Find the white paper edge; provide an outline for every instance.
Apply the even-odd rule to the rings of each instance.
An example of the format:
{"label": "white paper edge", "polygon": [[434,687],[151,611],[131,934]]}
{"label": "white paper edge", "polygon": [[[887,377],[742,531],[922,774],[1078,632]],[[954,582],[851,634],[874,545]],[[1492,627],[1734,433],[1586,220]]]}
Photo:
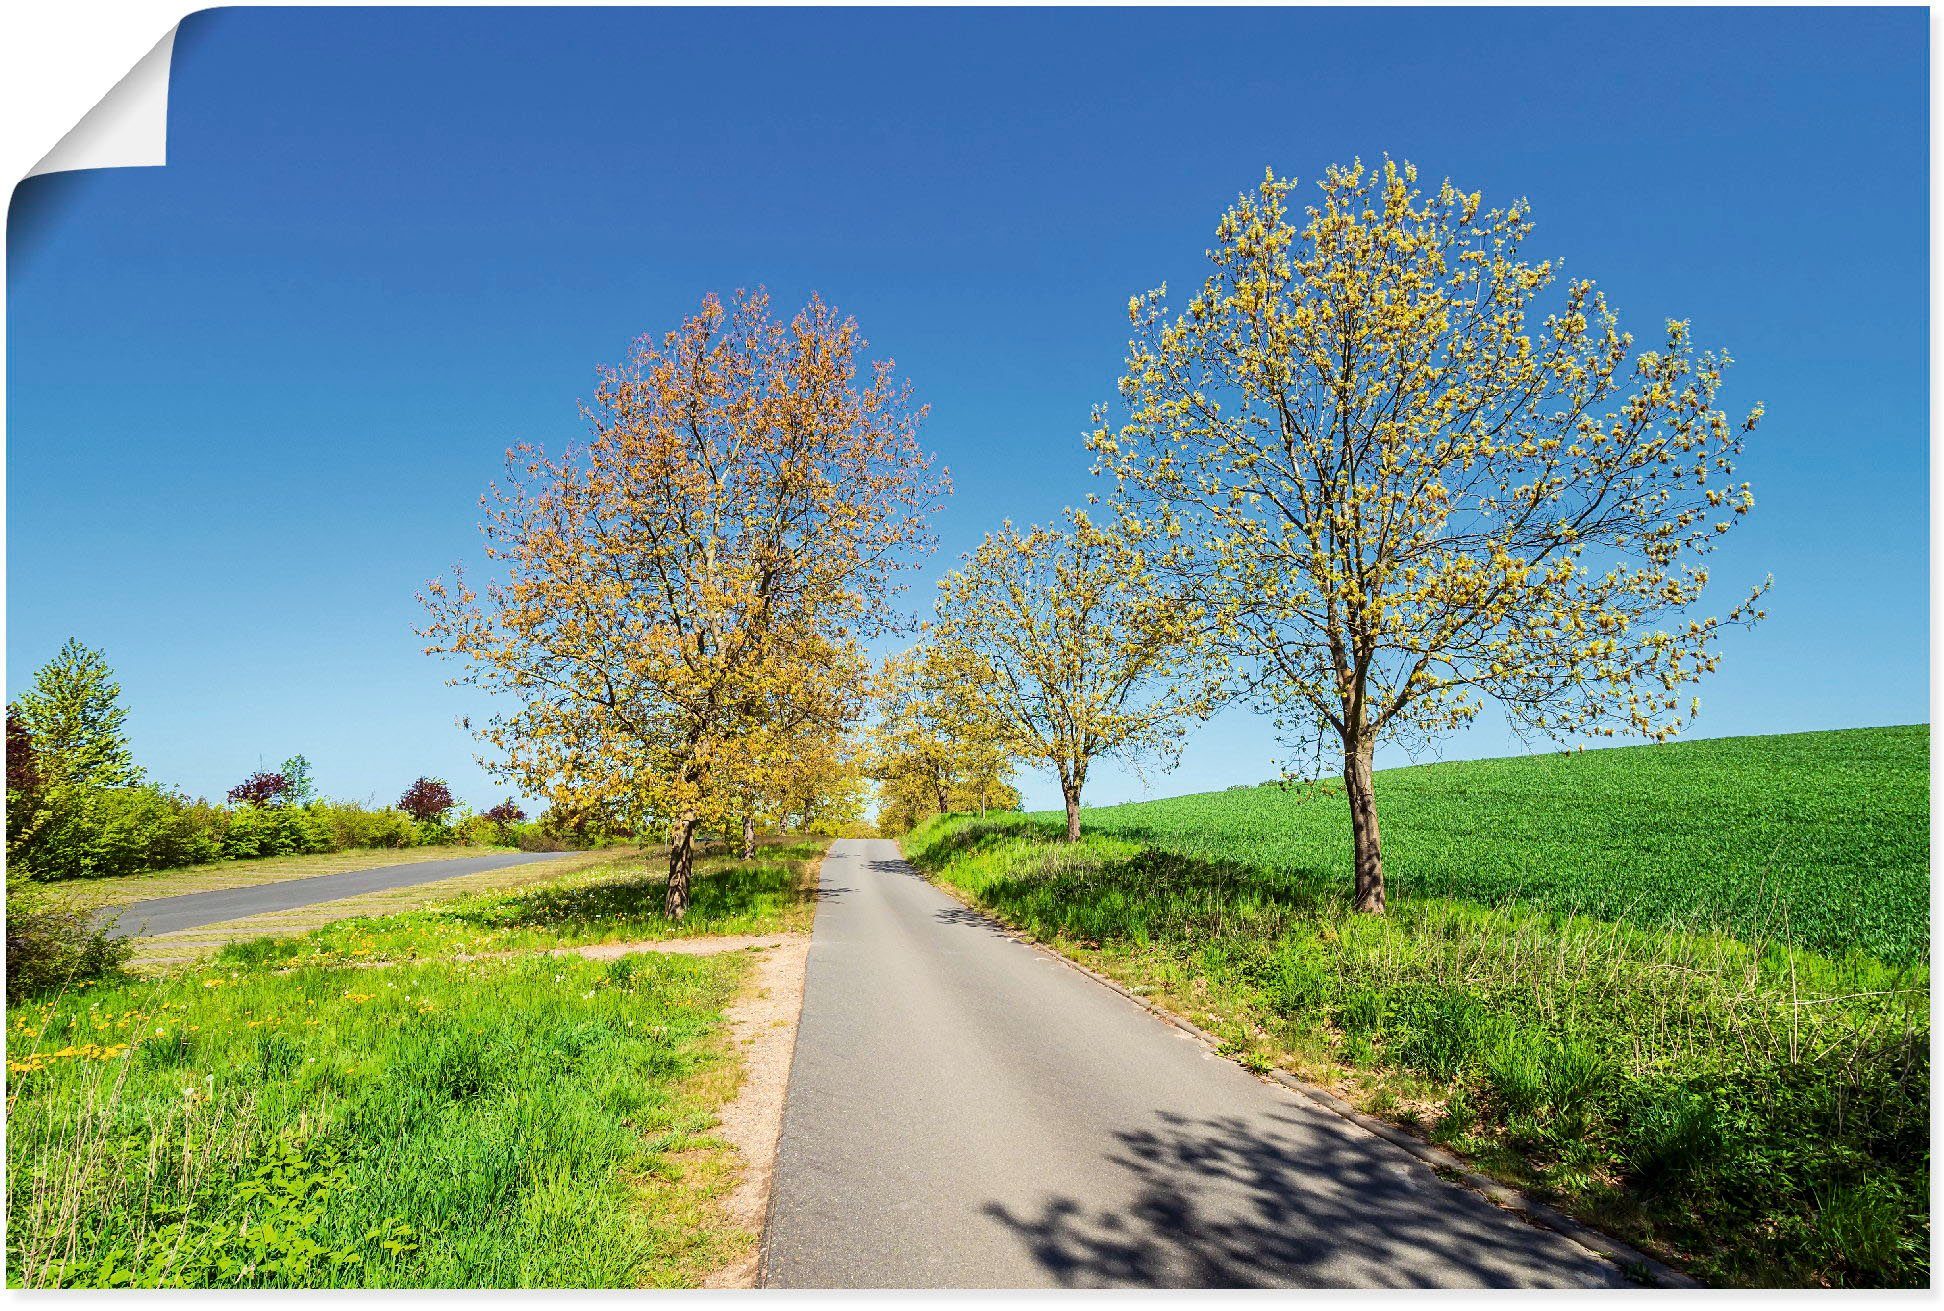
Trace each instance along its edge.
{"label": "white paper edge", "polygon": [[177,29],[173,25],[155,46],[27,173],[28,177],[61,171],[116,167],[153,167],[166,165],[168,102],[173,45]]}

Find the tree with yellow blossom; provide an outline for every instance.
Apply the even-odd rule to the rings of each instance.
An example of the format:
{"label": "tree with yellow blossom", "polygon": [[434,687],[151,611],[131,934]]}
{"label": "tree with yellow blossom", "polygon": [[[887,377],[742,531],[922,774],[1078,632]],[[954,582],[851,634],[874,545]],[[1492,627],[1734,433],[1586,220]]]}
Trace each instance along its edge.
{"label": "tree with yellow blossom", "polygon": [[872,735],[871,772],[879,786],[879,825],[890,831],[901,831],[930,816],[964,809],[1012,808],[1018,797],[1007,780],[1013,766],[1001,729],[975,695],[971,683],[979,674],[938,643],[927,639],[908,650],[888,656],[877,684],[878,718]]}
{"label": "tree with yellow blossom", "polygon": [[1095,526],[1084,511],[1073,510],[1063,525],[1018,531],[1009,523],[986,537],[961,567],[941,580],[933,636],[944,659],[960,670],[960,697],[981,716],[998,725],[1004,741],[1017,757],[1049,767],[1058,779],[1066,811],[1068,841],[1079,840],[1081,799],[1090,768],[1098,758],[1122,754],[1167,766],[1178,757],[1184,727],[1210,714],[1221,698],[1221,686],[1205,654],[1205,607],[1187,591],[1165,580],[1119,530]]}
{"label": "tree with yellow blossom", "polygon": [[784,695],[772,695],[740,709],[740,731],[732,738],[716,778],[724,794],[711,809],[740,824],[742,858],[754,857],[758,827],[779,828],[796,818],[807,831],[814,816],[829,821],[848,805],[861,819],[861,806],[855,805],[861,785],[850,741],[863,716],[870,687],[869,664],[855,642],[847,638],[834,643],[816,660],[807,649],[795,652],[796,676],[783,687]]}
{"label": "tree with yellow blossom", "polygon": [[1288,209],[1296,183],[1270,174],[1221,218],[1205,282],[1180,313],[1169,312],[1164,289],[1135,299],[1119,422],[1099,414],[1090,443],[1125,527],[1166,571],[1210,605],[1212,635],[1256,700],[1299,736],[1340,747],[1353,836],[1355,908],[1381,913],[1386,899],[1371,758],[1380,739],[1417,741],[1468,722],[1491,697],[1516,726],[1561,740],[1626,731],[1664,741],[1699,708],[1681,689],[1716,668],[1722,630],[1759,619],[1764,581],[1717,616],[1698,615],[1712,549],[1754,502],[1734,468],[1761,405],[1736,424],[1716,404],[1728,356],[1694,349],[1686,322],[1670,320],[1657,347],[1639,352],[1595,285],[1521,253],[1534,225],[1525,200],[1494,209],[1448,182],[1423,190],[1411,165],[1331,167],[1300,218]]}
{"label": "tree with yellow blossom", "polygon": [[476,590],[461,571],[426,588],[428,651],[460,660],[465,672],[454,680],[502,694],[511,705],[477,729],[501,775],[565,808],[601,807],[646,828],[667,823],[671,835],[666,910],[675,919],[686,912],[696,827],[723,821],[735,804],[734,772],[748,763],[743,736],[799,714],[815,715],[850,639],[884,629],[896,572],[929,543],[926,522],[947,488],[917,440],[923,414],[889,361],[867,363],[857,325],[814,297],[787,321],[774,316],[762,291],[722,301],[710,295],[697,313],[659,339],[641,338],[621,365],[603,370],[586,413],[591,439],[555,458],[525,445],[508,453],[508,476],[482,499],[489,582]]}

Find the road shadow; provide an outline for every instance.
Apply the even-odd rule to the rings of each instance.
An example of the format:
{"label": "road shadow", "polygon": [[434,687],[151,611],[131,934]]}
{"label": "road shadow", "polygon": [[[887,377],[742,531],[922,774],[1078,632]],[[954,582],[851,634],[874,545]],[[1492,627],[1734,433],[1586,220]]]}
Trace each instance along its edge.
{"label": "road shadow", "polygon": [[935,921],[946,925],[975,928],[997,936],[1009,938],[1012,937],[1003,927],[986,915],[965,906],[954,905],[937,910],[934,914]]}
{"label": "road shadow", "polygon": [[1266,1117],[1190,1119],[1162,1112],[1153,1127],[1117,1132],[1109,1161],[1131,1179],[1135,1195],[1126,1205],[1105,1205],[1069,1195],[1052,1195],[1030,1214],[992,1201],[982,1211],[1011,1231],[1053,1282],[1065,1287],[1271,1288],[1276,1287],[1614,1287],[1629,1283],[1615,1267],[1443,1180],[1393,1147],[1339,1122],[1291,1111]]}

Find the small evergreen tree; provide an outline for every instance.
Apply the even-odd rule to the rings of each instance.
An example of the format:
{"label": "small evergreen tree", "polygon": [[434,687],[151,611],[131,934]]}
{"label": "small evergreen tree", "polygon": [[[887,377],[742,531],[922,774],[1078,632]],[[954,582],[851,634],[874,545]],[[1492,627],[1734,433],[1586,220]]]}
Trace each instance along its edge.
{"label": "small evergreen tree", "polygon": [[132,785],[141,779],[125,734],[126,709],[120,703],[120,688],[103,652],[89,648],[71,636],[62,646],[54,659],[37,671],[32,688],[21,695],[17,703],[18,716],[32,746],[39,775],[47,786],[114,787]]}

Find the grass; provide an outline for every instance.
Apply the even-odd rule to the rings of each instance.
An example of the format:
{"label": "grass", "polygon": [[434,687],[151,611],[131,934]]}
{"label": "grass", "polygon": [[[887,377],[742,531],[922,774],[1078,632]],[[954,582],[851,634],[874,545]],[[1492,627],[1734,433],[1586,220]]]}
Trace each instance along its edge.
{"label": "grass", "polygon": [[[1718,1283],[1917,1285],[1928,1281],[1928,901],[1910,896],[1908,862],[1927,863],[1924,733],[1896,728],[1383,772],[1377,785],[1394,885],[1389,916],[1357,917],[1347,911],[1347,837],[1342,798],[1259,789],[1088,811],[1089,836],[1069,847],[1054,816],[938,820],[907,837],[905,850],[920,867],[1018,927],[1194,1019],[1254,1068],[1282,1067],[1450,1145],[1485,1168]],[[1866,858],[1845,845],[1868,832],[1884,857],[1869,937],[1882,955],[1841,933],[1812,861],[1776,862],[1754,892],[1742,850],[1843,853],[1831,880],[1855,891]],[[1679,801],[1696,779],[1730,780],[1760,796]],[[1838,811],[1835,799],[1860,780],[1880,790],[1866,820]],[[1600,809],[1607,796],[1627,822]]]}
{"label": "grass", "polygon": [[564,855],[544,861],[510,865],[428,883],[376,891],[352,897],[134,939],[134,953],[128,967],[138,972],[150,973],[178,968],[215,952],[229,943],[258,937],[300,935],[344,919],[382,917],[479,895],[505,893],[562,882],[573,875],[613,877],[638,870],[638,854],[608,850]]}
{"label": "grass", "polygon": [[[721,1014],[746,974],[746,956],[634,955],[607,962],[540,954],[544,948],[666,932],[641,918],[660,878],[615,866],[568,875],[545,887],[478,897],[444,910],[336,923],[306,937],[237,944],[214,963],[150,980],[117,980],[16,1007],[8,1022],[8,1279],[11,1286],[370,1287],[684,1286],[746,1255],[754,1241],[722,1211],[737,1169],[733,1150],[710,1135],[715,1112],[739,1078]],[[686,934],[782,930],[806,925],[815,899],[806,878],[819,844],[773,847],[749,864],[717,857],[702,863]]]}
{"label": "grass", "polygon": [[[454,847],[356,849],[330,853],[233,860],[116,877],[55,880],[42,884],[77,909],[90,910],[123,905],[142,900],[250,886],[381,867],[507,853],[516,849],[508,847]],[[611,858],[614,852],[591,852],[584,855]]]}
{"label": "grass", "polygon": [[721,855],[698,858],[690,908],[682,922],[670,922],[661,914],[666,883],[661,860],[652,856],[598,864],[531,889],[471,896],[443,905],[377,919],[345,919],[302,936],[247,939],[222,948],[217,960],[236,963],[291,965],[372,963],[432,954],[484,955],[566,946],[698,936],[808,932],[814,914],[816,865],[828,841],[810,839],[764,846],[752,862]]}
{"label": "grass", "polygon": [[[1929,729],[1918,725],[1678,743],[1383,770],[1378,788],[1387,882],[1392,897],[1455,896],[1488,903],[1508,901],[1647,926],[1714,930],[1749,939],[1784,935],[1823,954],[1856,949],[1886,960],[1926,960],[1929,940]],[[1087,810],[1086,829],[1205,858],[1244,863],[1293,889],[1348,887],[1351,861],[1339,783],[1314,790],[1270,786]]]}

